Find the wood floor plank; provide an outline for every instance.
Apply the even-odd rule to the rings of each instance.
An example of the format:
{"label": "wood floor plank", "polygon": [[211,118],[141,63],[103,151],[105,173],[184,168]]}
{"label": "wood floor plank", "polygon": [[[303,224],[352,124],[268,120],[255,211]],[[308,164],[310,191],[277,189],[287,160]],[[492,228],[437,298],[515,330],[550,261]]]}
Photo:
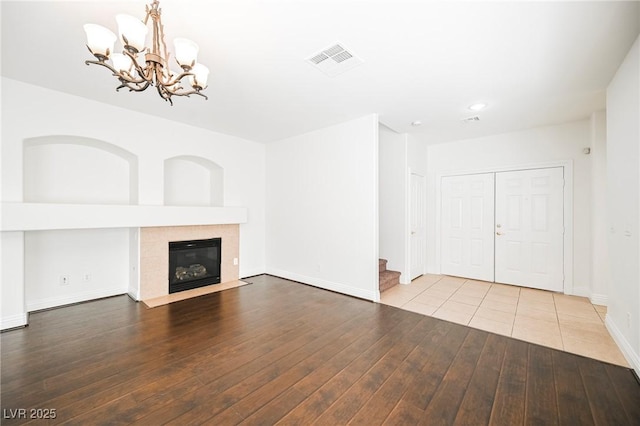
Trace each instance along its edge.
{"label": "wood floor plank", "polygon": [[440,322],[432,326],[430,322],[428,332],[415,333],[418,339],[413,339],[415,347],[407,357],[401,361],[395,371],[363,406],[351,421],[352,424],[381,424],[390,416],[404,395],[409,383],[413,382],[416,377],[416,372],[421,370],[428,361],[429,353],[425,348],[430,345],[436,345],[446,334],[447,329],[444,322]]}
{"label": "wood floor plank", "polygon": [[629,424],[640,424],[640,389],[638,377],[634,375],[632,370],[622,369],[615,365],[605,364],[604,367],[612,383],[619,399],[624,408]]}
{"label": "wood floor plank", "polygon": [[[281,359],[273,363],[225,392],[233,395],[238,401],[229,407],[244,417],[250,417],[253,413],[290,388],[297,382],[312,372],[316,365],[320,364],[330,357],[333,352],[348,345],[349,341],[356,337],[358,329],[354,328],[362,319],[357,316],[343,327],[337,327],[321,335],[314,341],[309,343]],[[279,380],[272,380],[275,376]]]}
{"label": "wood floor plank", "polygon": [[[49,424],[261,424],[470,424],[591,424],[636,424],[640,424],[640,386],[629,369],[550,349],[395,308],[346,296],[272,276],[251,277],[253,284],[149,309],[123,295],[32,314],[30,327],[0,333],[0,401],[3,414],[19,408],[56,408],[58,417]],[[45,423],[16,417],[2,419],[2,425]]]}
{"label": "wood floor plank", "polygon": [[418,373],[420,379],[409,384],[410,387],[403,398],[405,401],[412,404],[421,410],[425,410],[436,393],[439,386],[470,330],[468,328],[447,322],[446,324],[449,330],[439,346],[435,347],[423,369]]}
{"label": "wood floor plank", "polygon": [[[415,321],[411,327],[389,336],[390,348],[384,352],[372,353],[373,357],[369,359],[376,362],[370,368],[362,373],[342,394],[335,402],[318,417],[317,422],[328,424],[344,422],[349,420],[359,411],[363,404],[390,375],[396,367],[399,361],[405,358],[413,349],[413,345],[407,343],[401,337],[421,330],[420,324],[426,324],[417,316],[409,317]],[[352,375],[349,379],[355,379]]]}
{"label": "wood floor plank", "polygon": [[559,423],[557,401],[552,358],[552,350],[538,345],[529,345],[528,364],[527,387],[525,405],[525,424],[534,424],[555,425]]}
{"label": "wood floor plank", "polygon": [[518,340],[509,339],[506,347],[495,397],[490,417],[489,424],[499,426],[507,426],[524,424],[524,420],[528,363],[528,354],[529,344]]}
{"label": "wood floor plank", "polygon": [[594,424],[593,419],[579,369],[575,357],[563,352],[556,351],[551,354],[553,362],[559,419],[559,424],[569,424],[574,421],[577,424],[586,426]]}
{"label": "wood floor plank", "polygon": [[[307,323],[307,328],[303,327],[292,329],[278,340],[270,340],[270,346],[279,350],[269,350],[265,356],[273,356],[270,360],[275,361],[279,358],[289,353],[324,334],[323,330],[316,327],[315,332],[311,332],[312,325]],[[138,391],[142,396],[132,395],[135,400],[144,400],[139,405],[140,412],[162,409],[164,405],[173,403],[172,395],[166,395],[163,405],[156,405],[152,398],[155,394],[156,388],[154,383]],[[191,395],[197,400],[204,401],[211,400],[209,389],[202,385],[205,375],[201,374],[197,376],[201,385],[182,393],[181,398],[185,395]],[[197,417],[201,422],[216,414],[217,410],[211,409],[205,404],[201,404],[188,412],[189,416]],[[235,395],[223,392],[222,388],[218,387],[214,401],[225,401],[219,407],[227,407],[239,397]],[[88,415],[100,417],[107,412],[113,412],[119,408],[119,404],[106,404]],[[240,381],[245,379],[244,375],[249,375],[252,370],[250,366],[245,365],[238,376],[229,375],[226,377],[232,379],[225,384],[235,384],[234,379],[240,377]],[[237,358],[229,360],[226,367],[232,371],[238,371]],[[225,366],[217,366],[216,375],[224,371]],[[270,380],[272,376],[257,376],[264,381]],[[254,368],[263,368],[262,362],[256,362]],[[248,359],[253,359],[257,353],[248,353]],[[337,320],[332,320],[331,325],[337,325]],[[322,313],[318,312],[318,316],[313,318],[319,319]],[[246,388],[242,388],[241,392],[246,392]],[[147,403],[154,404],[147,407]],[[273,365],[272,361],[267,365]]]}
{"label": "wood floor plank", "polygon": [[403,400],[400,400],[383,423],[383,425],[391,426],[402,425],[417,425],[425,420],[424,411],[419,409],[412,404],[408,403]]}
{"label": "wood floor plank", "polygon": [[[593,360],[585,358],[576,358],[576,362],[581,373],[585,389],[591,409],[591,413],[596,424],[603,425],[620,425],[627,424],[627,416],[624,407],[615,390],[616,385],[611,382],[610,376],[606,372],[604,363],[597,362]],[[603,392],[606,388],[607,392]]]}
{"label": "wood floor plank", "polygon": [[[295,385],[295,389],[309,396],[306,400],[297,406],[281,420],[282,424],[308,424],[324,413],[330,406],[383,356],[393,348],[394,344],[414,323],[415,317],[406,317],[401,311],[394,309],[382,309],[383,313],[389,315],[389,320],[383,321],[383,327],[377,330],[367,329],[368,333],[363,336],[336,357],[326,363],[309,376]],[[391,320],[391,318],[399,318],[397,322]],[[396,316],[397,312],[402,315]]]}
{"label": "wood floor plank", "polygon": [[[170,357],[161,357],[121,371],[114,375],[80,388],[47,401],[48,405],[66,409],[68,415],[93,409],[111,400],[116,396],[133,391],[147,383],[154,383],[159,380],[169,385],[174,381],[178,381],[183,375],[187,375],[196,370],[199,365],[213,365],[223,356],[216,350],[224,345],[224,350],[228,353],[245,353],[251,346],[255,349],[260,348],[253,339],[261,335],[268,335],[268,328],[256,327],[252,332],[239,333],[234,329],[220,335],[223,342],[209,339],[211,352],[207,351],[200,351],[194,353],[182,358],[179,366],[174,366],[170,361],[176,361],[179,356],[175,353]],[[186,348],[182,344],[181,349]]]}
{"label": "wood floor plank", "polygon": [[469,383],[475,370],[478,361],[487,341],[488,333],[477,330],[471,330],[468,334],[437,389],[436,393],[425,410],[425,418],[434,424],[453,424]]}
{"label": "wood floor plank", "polygon": [[[101,370],[108,374],[109,372],[117,371],[121,369],[127,370],[117,363],[123,362],[135,366],[137,362],[137,349],[132,351],[130,350],[127,357],[115,357],[117,359],[116,363],[107,364],[103,363],[101,357],[97,357],[94,363],[97,363]],[[168,357],[175,358],[179,356],[175,351],[171,352],[171,347],[166,350],[162,350],[163,345],[148,346],[140,345],[142,348],[146,348],[144,352],[139,356],[146,360],[149,356],[156,355],[161,357],[157,359],[164,364]],[[74,373],[83,375],[82,380],[73,380],[74,386],[82,385],[88,382],[91,383],[97,381],[95,375],[86,376],[86,371],[90,370],[90,366],[85,366],[84,368],[75,370]],[[246,351],[246,347],[253,346],[255,342],[249,341],[247,344],[232,350],[240,352]],[[177,343],[181,350],[185,350],[185,346],[181,345],[180,338],[178,338],[169,346],[174,347]],[[291,317],[282,319],[282,324],[291,323]],[[195,341],[201,341],[197,333],[193,336]],[[50,393],[56,389],[50,387],[45,391]],[[22,393],[20,397],[25,398],[30,394]],[[70,381],[61,379],[61,385]],[[210,339],[208,341],[210,346],[215,342]],[[277,344],[277,341],[271,341],[269,345]],[[225,344],[228,349],[230,342],[226,341]],[[63,379],[68,379],[70,376],[64,376]],[[281,328],[277,333],[281,333]],[[269,337],[268,333],[264,336]],[[317,314],[320,315],[320,309]],[[166,357],[160,355],[165,355],[166,351]],[[110,356],[114,357],[111,353]]]}
{"label": "wood floor plank", "polygon": [[[289,412],[303,401],[307,396],[301,393],[293,387],[291,387],[273,399],[271,403],[262,406],[256,411],[245,417],[240,424],[245,425],[271,425],[275,424]],[[220,422],[216,424],[226,424],[221,422]],[[246,413],[242,413],[244,417]],[[219,420],[214,418],[214,421]]]}
{"label": "wood floor plank", "polygon": [[491,414],[492,407],[495,396],[508,338],[494,334],[490,334],[487,339],[486,343],[478,361],[455,419],[455,424],[488,424]]}

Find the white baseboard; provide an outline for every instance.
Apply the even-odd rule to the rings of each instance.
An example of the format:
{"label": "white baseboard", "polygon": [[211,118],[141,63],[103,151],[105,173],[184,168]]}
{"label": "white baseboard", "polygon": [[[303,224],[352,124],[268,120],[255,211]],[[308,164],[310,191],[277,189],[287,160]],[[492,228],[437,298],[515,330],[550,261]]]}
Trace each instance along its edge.
{"label": "white baseboard", "polygon": [[26,326],[28,323],[28,313],[22,313],[24,314],[19,314],[0,318],[0,329],[5,330],[18,327]]}
{"label": "white baseboard", "polygon": [[603,294],[591,294],[590,299],[591,303],[595,305],[607,306],[608,302],[608,296]]}
{"label": "white baseboard", "polygon": [[636,353],[631,345],[614,322],[612,321],[610,316],[606,314],[605,320],[605,324],[608,330],[616,343],[625,357],[627,361],[636,372],[640,374],[640,355]]}
{"label": "white baseboard", "polygon": [[317,287],[336,292],[376,302],[379,301],[379,291],[372,290],[370,291],[348,285],[348,284],[334,282],[320,279],[274,268],[267,268],[267,274],[268,274],[292,280]]}
{"label": "white baseboard", "polygon": [[136,301],[141,301],[140,292],[139,286],[134,286],[132,287],[130,286],[127,292],[130,298]]}
{"label": "white baseboard", "polygon": [[565,292],[565,294],[567,294],[575,296],[585,297],[590,298],[591,294],[590,290],[588,288],[584,287],[573,287],[570,292]]}
{"label": "white baseboard", "polygon": [[27,312],[31,312],[76,303],[83,302],[91,300],[119,295],[127,293],[127,289],[118,288],[120,289],[104,289],[93,291],[77,293],[60,297],[56,297],[37,300],[26,303]]}
{"label": "white baseboard", "polygon": [[240,280],[244,279],[243,278],[255,276],[265,274],[265,268],[261,268],[259,269],[258,268],[254,269],[244,270],[240,271]]}

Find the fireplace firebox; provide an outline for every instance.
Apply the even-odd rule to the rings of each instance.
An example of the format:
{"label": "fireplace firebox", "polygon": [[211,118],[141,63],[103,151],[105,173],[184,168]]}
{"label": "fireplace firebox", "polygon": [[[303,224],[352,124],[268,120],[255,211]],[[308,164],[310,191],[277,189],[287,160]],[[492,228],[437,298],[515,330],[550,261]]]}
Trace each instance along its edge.
{"label": "fireplace firebox", "polygon": [[221,238],[213,238],[211,239],[169,242],[169,294],[205,286],[220,283],[221,269]]}

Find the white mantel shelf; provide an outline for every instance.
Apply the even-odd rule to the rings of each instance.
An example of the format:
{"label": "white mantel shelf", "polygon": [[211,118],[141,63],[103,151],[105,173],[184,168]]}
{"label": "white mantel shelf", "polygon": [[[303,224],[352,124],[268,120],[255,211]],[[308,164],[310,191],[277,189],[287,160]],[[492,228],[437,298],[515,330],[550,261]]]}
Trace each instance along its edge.
{"label": "white mantel shelf", "polygon": [[247,223],[247,209],[243,207],[167,206],[111,205],[58,204],[46,203],[2,203],[1,227],[0,231],[26,231],[78,229],[118,228],[202,225],[233,224]]}

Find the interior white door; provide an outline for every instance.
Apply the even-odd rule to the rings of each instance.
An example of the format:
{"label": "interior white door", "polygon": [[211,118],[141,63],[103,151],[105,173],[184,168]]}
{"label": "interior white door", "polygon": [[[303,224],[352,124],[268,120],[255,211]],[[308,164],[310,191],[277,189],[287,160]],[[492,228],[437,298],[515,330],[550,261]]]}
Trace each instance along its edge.
{"label": "interior white door", "polygon": [[412,280],[424,273],[426,257],[426,228],[425,224],[426,194],[425,176],[418,175],[412,173],[410,185],[410,227],[411,231],[410,240],[410,279]]}
{"label": "interior white door", "polygon": [[494,225],[494,173],[480,174],[443,177],[441,183],[441,270],[443,274],[470,278],[487,281],[494,281],[494,237],[493,233]]}
{"label": "interior white door", "polygon": [[563,242],[564,226],[563,219],[564,179],[562,167],[496,173],[496,203],[495,242],[495,281],[497,282],[555,291],[563,291]]}

